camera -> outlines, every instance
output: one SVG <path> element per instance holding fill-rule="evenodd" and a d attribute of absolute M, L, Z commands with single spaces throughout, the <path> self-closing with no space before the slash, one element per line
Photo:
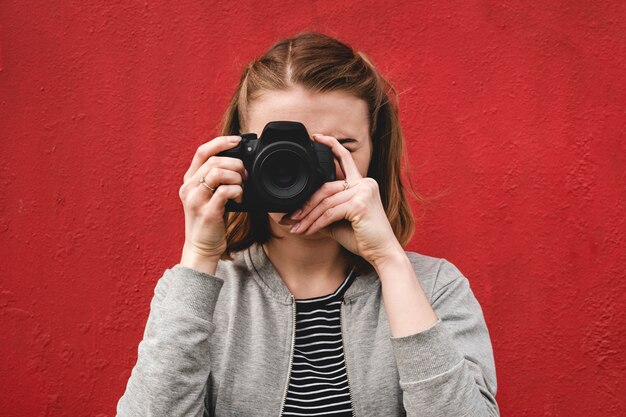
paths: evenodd
<path fill-rule="evenodd" d="M 326 182 L 335 180 L 334 156 L 330 148 L 323 144 L 312 141 L 303 123 L 291 121 L 272 121 L 265 126 L 259 138 L 253 133 L 241 134 L 242 139 L 236 147 L 221 152 L 217 155 L 241 159 L 249 176 L 243 183 L 243 193 L 242 202 L 238 203 L 233 200 L 228 200 L 224 211 L 241 212 L 248 212 L 252 211 L 288 213 L 297 209 L 318 189 Z"/>

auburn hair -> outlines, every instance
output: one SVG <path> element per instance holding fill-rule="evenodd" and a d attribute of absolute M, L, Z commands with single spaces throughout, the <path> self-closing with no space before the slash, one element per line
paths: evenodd
<path fill-rule="evenodd" d="M 285 90 L 297 85 L 316 92 L 343 91 L 363 100 L 368 104 L 369 116 L 369 130 L 373 151 L 367 175 L 377 181 L 383 206 L 396 237 L 403 248 L 410 240 L 414 231 L 414 220 L 410 206 L 406 198 L 401 174 L 408 165 L 397 108 L 397 93 L 393 86 L 379 73 L 371 61 L 364 53 L 354 50 L 344 42 L 320 33 L 306 32 L 277 42 L 260 57 L 249 62 L 244 69 L 239 82 L 222 119 L 221 135 L 239 135 L 246 124 L 247 107 L 264 91 Z M 232 253 L 245 249 L 255 243 L 263 244 L 272 237 L 267 213 L 245 212 L 230 212 L 225 214 L 227 247 L 221 259 L 232 259 Z M 360 272 L 371 267 L 366 261 L 346 250 L 347 254 L 352 258 Z M 413 196 L 420 201 L 426 200 L 409 187 Z"/>

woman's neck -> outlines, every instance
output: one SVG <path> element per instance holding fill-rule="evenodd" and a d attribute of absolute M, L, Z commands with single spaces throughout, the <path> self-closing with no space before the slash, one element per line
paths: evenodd
<path fill-rule="evenodd" d="M 262 246 L 265 253 L 290 291 L 296 299 L 317 297 L 329 294 L 336 290 L 344 280 L 346 272 L 349 267 L 349 260 L 342 246 L 330 237 L 320 237 L 308 238 L 289 234 L 277 228 L 273 230 L 274 234 L 283 238 L 272 238 Z"/>

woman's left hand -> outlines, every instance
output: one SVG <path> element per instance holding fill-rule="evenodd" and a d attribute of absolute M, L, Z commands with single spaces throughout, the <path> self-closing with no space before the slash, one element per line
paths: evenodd
<path fill-rule="evenodd" d="M 313 135 L 314 140 L 329 147 L 338 160 L 345 179 L 326 183 L 312 195 L 302 207 L 300 212 L 296 211 L 290 218 L 299 222 L 291 228 L 290 233 L 310 235 L 319 231 L 333 238 L 350 251 L 360 256 L 375 266 L 379 262 L 396 251 L 403 251 L 391 227 L 381 201 L 378 184 L 372 177 L 362 177 L 349 151 L 338 142 L 334 137 L 322 135 Z"/>

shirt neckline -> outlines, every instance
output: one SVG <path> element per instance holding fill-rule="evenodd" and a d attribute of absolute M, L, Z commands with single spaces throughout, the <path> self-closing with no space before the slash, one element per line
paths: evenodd
<path fill-rule="evenodd" d="M 355 267 L 353 266 L 350 271 L 336 290 L 329 294 L 310 298 L 294 298 L 295 302 L 299 305 L 305 305 L 315 303 L 320 303 L 325 304 L 343 296 L 343 295 L 353 280 Z"/>

